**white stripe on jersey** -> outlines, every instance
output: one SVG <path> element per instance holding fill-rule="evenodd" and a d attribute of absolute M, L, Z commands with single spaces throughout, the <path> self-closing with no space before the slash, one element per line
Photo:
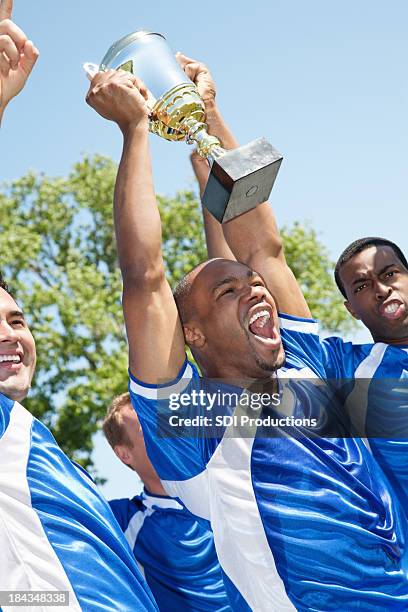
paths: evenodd
<path fill-rule="evenodd" d="M 170 385 L 159 387 L 152 387 L 140 384 L 130 377 L 130 389 L 136 394 L 151 400 L 164 399 L 168 399 L 171 394 L 180 394 L 189 384 L 193 374 L 191 366 L 188 362 L 181 377 L 177 381 Z"/>
<path fill-rule="evenodd" d="M 142 498 L 142 502 L 146 510 L 138 511 L 132 516 L 124 533 L 126 539 L 129 544 L 132 551 L 134 550 L 137 538 L 146 518 L 151 516 L 157 508 L 183 510 L 183 506 L 175 500 L 167 498 L 162 498 L 143 493 Z"/>
<path fill-rule="evenodd" d="M 31 429 L 33 421 L 33 416 L 16 401 L 11 411 L 9 425 L 0 440 L 0 570 L 0 590 L 35 590 L 39 591 L 60 590 L 69 592 L 70 611 L 81 612 L 80 606 L 63 567 L 45 533 L 38 515 L 31 505 L 31 496 L 26 472 L 31 446 Z M 30 607 L 31 612 L 47 610 L 47 606 Z M 3 607 L 4 612 L 13 608 Z"/>
<path fill-rule="evenodd" d="M 380 364 L 382 360 L 388 345 L 384 343 L 375 343 L 370 352 L 360 364 L 355 371 L 354 376 L 355 379 L 364 379 L 364 383 L 360 381 L 354 386 L 345 403 L 345 409 L 348 414 L 351 421 L 356 428 L 358 432 L 365 432 L 366 426 L 366 420 L 368 405 L 368 393 L 371 380 Z M 370 451 L 371 449 L 368 439 L 361 437 L 362 440 Z M 358 405 L 358 412 L 354 409 Z"/>
<path fill-rule="evenodd" d="M 300 369 L 294 368 L 287 368 L 289 369 L 282 368 L 276 371 L 277 378 L 282 379 L 290 379 L 288 380 L 297 379 L 312 379 L 316 380 L 316 384 L 320 384 L 324 386 L 326 383 L 314 372 L 308 367 L 304 367 Z"/>
<path fill-rule="evenodd" d="M 311 321 L 296 320 L 288 319 L 284 317 L 278 317 L 279 324 L 280 328 L 288 330 L 294 332 L 309 334 L 318 335 L 318 323 Z"/>
<path fill-rule="evenodd" d="M 138 535 L 142 527 L 144 522 L 147 517 L 152 515 L 156 510 L 149 508 L 145 511 L 139 511 L 135 513 L 129 522 L 128 526 L 124 534 L 128 543 L 129 543 L 131 549 L 133 552 L 136 541 Z"/>
<path fill-rule="evenodd" d="M 171 483 L 173 492 L 178 490 L 178 495 L 192 512 L 203 517 L 203 508 L 199 513 L 194 505 L 199 506 L 203 503 L 209 504 L 209 513 L 218 559 L 223 570 L 239 591 L 250 608 L 259 612 L 270 612 L 274 610 L 281 612 L 287 612 L 296 610 L 286 593 L 285 586 L 278 573 L 270 546 L 267 540 L 255 495 L 252 481 L 251 466 L 252 449 L 257 427 L 248 428 L 244 433 L 241 426 L 236 430 L 233 424 L 226 428 L 223 438 L 211 458 L 204 472 L 191 479 Z M 246 414 L 247 408 L 238 404 L 234 412 L 240 423 L 241 419 L 240 415 Z M 208 490 L 198 489 L 205 479 Z M 192 494 L 191 485 L 195 488 Z"/>
<path fill-rule="evenodd" d="M 267 540 L 254 491 L 252 480 L 251 465 L 252 449 L 257 427 L 249 427 L 245 434 L 241 425 L 236 428 L 233 423 L 227 429 L 208 465 L 212 525 L 218 558 L 223 569 L 230 579 L 236 586 L 250 608 L 259 612 L 269 612 L 274 609 L 283 612 L 296 610 L 286 593 L 285 586 L 277 571 L 272 551 Z M 238 423 L 242 422 L 240 416 L 247 413 L 247 408 L 238 404 L 234 414 L 238 416 Z"/>
<path fill-rule="evenodd" d="M 142 502 L 144 507 L 151 509 L 158 509 L 156 508 L 166 509 L 183 510 L 183 506 L 178 502 L 174 499 L 164 498 L 148 494 L 147 492 L 143 492 L 142 497 Z M 155 508 L 152 507 L 155 506 Z"/>
<path fill-rule="evenodd" d="M 206 469 L 193 477 L 183 481 L 177 481 L 161 480 L 163 486 L 169 496 L 180 498 L 187 509 L 193 514 L 199 517 L 211 521 L 210 513 L 209 498 L 210 494 L 208 486 L 208 473 Z"/>

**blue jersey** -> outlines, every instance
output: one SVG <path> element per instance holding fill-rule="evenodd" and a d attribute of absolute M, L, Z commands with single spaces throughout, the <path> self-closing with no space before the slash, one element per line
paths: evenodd
<path fill-rule="evenodd" d="M 175 409 L 175 399 L 186 393 L 191 398 L 200 385 L 194 365 L 186 363 L 178 379 L 166 386 L 155 387 L 130 378 L 130 394 L 143 428 L 147 451 L 167 491 L 181 500 L 191 512 L 210 521 L 220 564 L 225 575 L 225 583 L 233 610 L 279 611 L 290 610 L 347 610 L 376 611 L 385 609 L 408 610 L 408 559 L 405 550 L 405 520 L 401 519 L 399 505 L 391 498 L 381 471 L 360 438 L 270 435 L 271 429 L 262 409 L 260 418 L 249 424 L 249 429 L 242 431 L 243 393 L 231 415 L 238 417 L 238 423 L 225 421 L 221 435 L 206 435 L 201 432 L 163 436 L 164 403 Z M 286 364 L 278 373 L 279 380 L 308 379 L 317 383 L 305 389 L 300 383 L 295 394 L 289 389 L 289 397 L 277 408 L 288 416 L 325 418 L 320 408 L 327 402 L 321 351 L 316 322 L 281 315 L 282 338 L 286 354 Z"/>
<path fill-rule="evenodd" d="M 109 502 L 114 514 L 118 521 L 151 589 L 159 608 L 163 612 L 173 612 L 177 610 L 184 612 L 209 611 L 226 612 L 230 610 L 211 531 L 193 516 L 174 498 L 153 495 L 146 491 L 131 499 L 117 499 Z"/>
<path fill-rule="evenodd" d="M 141 575 L 130 549 L 106 501 L 102 498 L 93 482 L 84 470 L 76 467 L 59 448 L 49 430 L 19 404 L 0 394 L 0 591 L 52 591 L 59 590 L 69 592 L 69 611 L 121 610 L 129 612 L 158 610 L 153 597 Z M 47 604 L 34 603 L 29 610 L 48 609 Z"/>
<path fill-rule="evenodd" d="M 408 347 L 400 347 L 381 343 L 357 345 L 343 341 L 337 337 L 331 337 L 322 341 L 327 377 L 335 383 L 334 379 L 341 380 L 340 391 L 346 409 L 361 434 L 367 437 L 373 454 L 386 474 L 403 507 L 408 510 Z"/>

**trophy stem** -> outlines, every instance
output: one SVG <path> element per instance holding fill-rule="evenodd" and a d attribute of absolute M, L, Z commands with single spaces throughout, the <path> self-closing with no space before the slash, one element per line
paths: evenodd
<path fill-rule="evenodd" d="M 204 123 L 199 121 L 192 117 L 185 119 L 182 125 L 182 129 L 186 132 L 186 142 L 189 144 L 195 144 L 197 148 L 197 153 L 201 156 L 207 158 L 211 167 L 215 160 L 225 153 L 224 149 L 223 149 L 219 140 L 214 136 L 209 135 L 207 131 L 207 125 Z"/>

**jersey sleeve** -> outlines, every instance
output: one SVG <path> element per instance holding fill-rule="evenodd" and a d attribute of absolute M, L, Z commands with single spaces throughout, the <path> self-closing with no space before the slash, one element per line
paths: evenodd
<path fill-rule="evenodd" d="M 346 437 L 350 435 L 351 427 L 349 418 L 343 409 L 342 404 L 350 391 L 350 383 L 339 374 L 338 378 L 326 370 L 327 363 L 321 340 L 319 339 L 317 321 L 313 319 L 305 319 L 284 314 L 279 314 L 282 341 L 286 355 L 285 368 L 285 375 L 288 379 L 287 386 L 292 390 L 292 394 L 301 400 L 296 405 L 295 416 L 302 416 L 314 419 L 315 423 L 310 431 L 315 435 L 320 435 L 324 437 Z"/>
<path fill-rule="evenodd" d="M 137 379 L 130 373 L 130 379 L 129 388 L 132 404 L 138 415 L 143 431 L 147 452 L 151 461 L 159 476 L 163 480 L 179 481 L 191 478 L 204 471 L 208 458 L 208 452 L 206 436 L 199 426 L 191 427 L 186 430 L 179 426 L 183 418 L 189 418 L 193 416 L 191 406 L 187 405 L 180 405 L 179 400 L 181 396 L 188 397 L 200 386 L 200 377 L 195 365 L 191 363 L 186 359 L 177 378 L 169 383 L 162 385 L 148 385 Z"/>
<path fill-rule="evenodd" d="M 305 368 L 309 368 L 319 377 L 324 377 L 323 358 L 318 332 L 318 322 L 314 319 L 307 319 L 281 313 L 279 313 L 279 322 L 282 341 L 286 357 L 285 366 L 288 368 L 295 368 L 300 371 Z"/>
<path fill-rule="evenodd" d="M 109 504 L 114 515 L 117 521 L 123 532 L 125 532 L 128 527 L 129 523 L 134 515 L 138 512 L 143 512 L 143 506 L 140 500 L 140 496 L 136 496 L 135 498 L 131 499 L 126 498 L 109 500 Z"/>
<path fill-rule="evenodd" d="M 328 337 L 328 338 L 321 340 L 323 363 L 326 375 L 329 379 L 350 379 L 354 377 L 355 365 L 354 352 L 354 345 L 350 342 L 345 342 L 339 337 Z"/>
<path fill-rule="evenodd" d="M 2 437 L 6 430 L 8 426 L 10 419 L 10 414 L 14 404 L 14 401 L 2 394 L 0 394 L 0 438 Z"/>

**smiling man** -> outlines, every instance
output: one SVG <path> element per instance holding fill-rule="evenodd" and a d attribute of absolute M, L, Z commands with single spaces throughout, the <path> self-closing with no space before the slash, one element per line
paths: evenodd
<path fill-rule="evenodd" d="M 114 212 L 119 259 L 124 285 L 123 303 L 129 346 L 130 394 L 141 423 L 148 454 L 168 494 L 182 500 L 189 511 L 210 522 L 231 605 L 234 610 L 355 610 L 376 611 L 382 609 L 407 610 L 408 602 L 406 523 L 389 493 L 381 471 L 360 439 L 347 438 L 334 402 L 328 400 L 317 326 L 276 242 L 271 247 L 259 228 L 270 224 L 270 207 L 266 204 L 228 223 L 226 229 L 232 252 L 243 253 L 242 262 L 214 258 L 193 269 L 177 286 L 174 297 L 166 280 L 161 245 L 161 223 L 154 192 L 149 153 L 147 90 L 143 83 L 130 73 L 110 71 L 93 76 L 86 101 L 104 117 L 117 123 L 123 134 L 123 151 L 115 187 Z M 219 427 L 194 426 L 172 430 L 169 417 L 169 398 L 180 397 L 180 414 L 194 415 L 193 400 L 203 390 L 216 399 L 224 420 Z M 271 428 L 268 419 L 274 414 L 301 422 L 312 416 L 318 424 L 317 430 Z M 272 401 L 251 406 L 252 391 L 260 388 L 263 395 L 280 393 L 281 402 L 275 411 Z M 222 122 L 204 86 L 210 130 Z M 338 437 L 323 437 L 332 413 Z M 186 359 L 185 342 L 189 346 L 203 375 Z M 190 60 L 190 76 L 209 75 Z M 280 312 L 290 313 L 278 315 L 276 303 L 269 288 L 276 285 Z M 207 404 L 197 406 L 197 416 L 209 413 Z M 246 426 L 248 416 L 256 417 Z"/>
<path fill-rule="evenodd" d="M 153 611 L 158 609 L 151 593 L 140 573 L 125 539 L 108 505 L 85 470 L 72 463 L 59 447 L 48 429 L 19 404 L 27 395 L 35 369 L 36 359 L 35 343 L 23 314 L 0 274 L 0 593 L 0 608 L 6 611 L 24 605 L 33 612 L 52 610 L 59 606 L 74 612 L 89 610 Z M 22 89 L 38 57 L 38 51 L 18 26 L 11 21 L 12 0 L 0 0 L 0 120 L 7 105 Z"/>
<path fill-rule="evenodd" d="M 0 343 L 0 392 L 18 401 L 26 397 L 35 370 L 36 358 L 36 353 L 34 340 L 25 320 L 23 313 L 9 293 L 6 283 L 0 281 L 0 324 L 1 328 Z"/>
<path fill-rule="evenodd" d="M 88 474 L 69 460 L 59 448 L 48 429 L 23 408 L 20 403 L 27 395 L 35 369 L 36 357 L 35 343 L 21 310 L 10 294 L 6 285 L 0 277 L 0 554 L 0 591 L 10 591 L 10 599 L 1 599 L 6 611 L 19 601 L 11 597 L 19 591 L 31 591 L 26 600 L 32 610 L 47 610 L 63 602 L 73 611 L 88 609 L 157 610 L 154 601 L 140 574 L 129 549 L 107 503 L 102 497 Z"/>

